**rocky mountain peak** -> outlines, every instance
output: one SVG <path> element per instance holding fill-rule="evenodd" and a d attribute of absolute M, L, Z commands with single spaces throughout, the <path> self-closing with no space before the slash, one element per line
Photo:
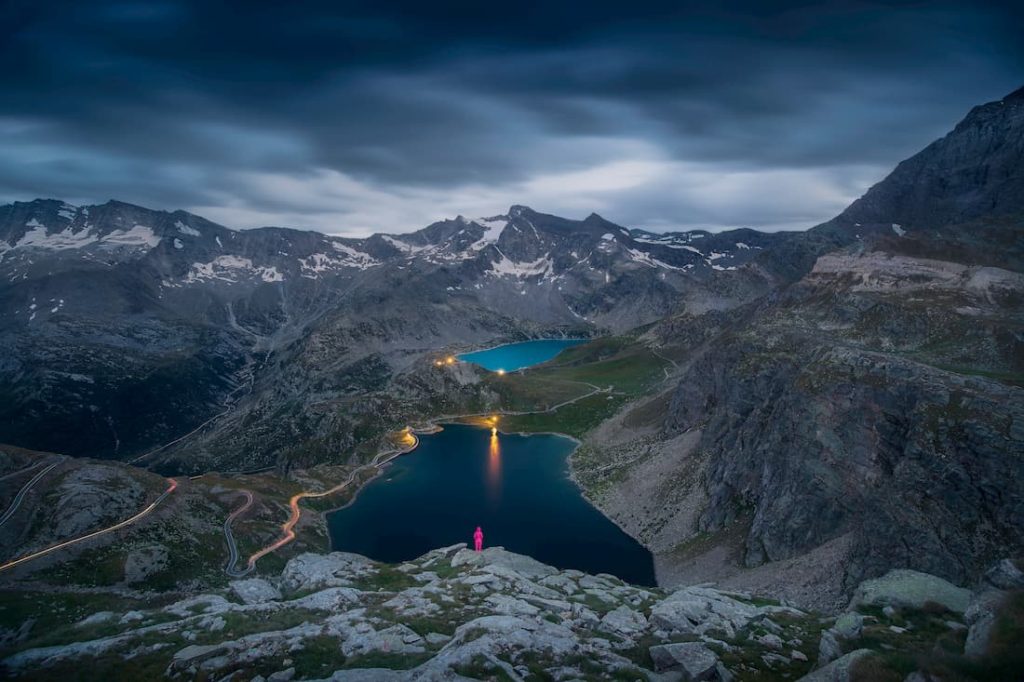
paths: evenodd
<path fill-rule="evenodd" d="M 524 205 L 513 204 L 508 210 L 507 215 L 509 218 L 513 218 L 537 213 L 533 209 Z"/>
<path fill-rule="evenodd" d="M 1024 213 L 1024 87 L 999 100 L 974 107 L 952 131 L 903 162 L 835 219 L 824 224 L 818 229 L 847 239 L 874 232 L 889 233 L 894 231 L 925 230 L 933 231 L 944 226 L 967 222 L 980 216 L 1010 216 Z"/>

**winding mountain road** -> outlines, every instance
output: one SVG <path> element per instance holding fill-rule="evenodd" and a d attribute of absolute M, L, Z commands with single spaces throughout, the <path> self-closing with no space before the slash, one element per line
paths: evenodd
<path fill-rule="evenodd" d="M 0 481 L 19 476 L 46 464 L 45 459 L 13 472 L 0 476 Z"/>
<path fill-rule="evenodd" d="M 50 471 L 60 463 L 59 461 L 51 464 L 39 472 L 22 487 L 18 492 L 9 507 L 0 518 L 0 528 L 4 525 L 19 507 L 25 496 L 37 482 L 45 476 Z"/>
<path fill-rule="evenodd" d="M 234 572 L 228 572 L 233 577 L 242 577 L 253 571 L 259 559 L 293 541 L 296 536 L 294 528 L 301 517 L 301 510 L 298 503 L 303 499 L 325 497 L 336 493 L 352 484 L 359 474 L 365 471 L 381 467 L 392 459 L 403 454 L 410 452 L 418 446 L 419 438 L 409 429 L 408 434 L 411 442 L 398 449 L 381 452 L 370 462 L 354 469 L 344 481 L 326 490 L 318 492 L 304 491 L 292 496 L 289 501 L 290 512 L 289 517 L 281 527 L 282 535 L 273 543 L 262 548 L 249 557 L 246 568 L 239 570 L 232 565 Z"/>
<path fill-rule="evenodd" d="M 239 558 L 237 545 L 231 529 L 232 522 L 239 516 L 249 509 L 253 502 L 253 495 L 251 491 L 247 490 L 238 491 L 246 498 L 244 504 L 232 512 L 225 521 L 223 529 L 229 552 L 229 558 L 224 570 L 230 577 L 242 577 L 249 571 L 239 572 L 236 566 Z"/>
<path fill-rule="evenodd" d="M 0 565 L 0 572 L 59 550 L 105 534 L 113 532 L 132 524 L 147 516 L 158 507 L 161 502 L 174 492 L 178 485 L 177 480 L 169 479 L 169 486 L 158 498 L 140 512 L 131 517 L 111 526 L 88 533 L 79 537 L 64 541 L 5 563 Z"/>

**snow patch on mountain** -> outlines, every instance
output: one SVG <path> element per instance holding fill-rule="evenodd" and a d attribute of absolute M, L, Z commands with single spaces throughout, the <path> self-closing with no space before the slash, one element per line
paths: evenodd
<path fill-rule="evenodd" d="M 33 229 L 25 233 L 23 237 L 15 244 L 14 248 L 34 247 L 55 250 L 77 249 L 98 241 L 97 237 L 88 230 L 82 230 L 76 233 L 71 230 L 70 226 L 61 232 L 47 235 L 47 228 L 34 219 L 26 223 L 26 227 L 32 227 Z"/>
<path fill-rule="evenodd" d="M 65 202 L 57 212 L 58 216 L 70 222 L 74 219 L 78 211 L 78 208 Z"/>
<path fill-rule="evenodd" d="M 631 260 L 652 268 L 660 268 L 672 270 L 683 270 L 684 268 L 673 266 L 658 259 L 645 252 L 631 248 L 625 249 L 629 255 Z"/>
<path fill-rule="evenodd" d="M 475 252 L 484 248 L 489 244 L 496 242 L 507 225 L 507 221 L 501 217 L 495 218 L 480 218 L 474 222 L 484 227 L 484 232 L 481 238 L 468 247 L 468 251 Z"/>
<path fill-rule="evenodd" d="M 104 245 L 123 246 L 145 246 L 151 248 L 157 246 L 161 240 L 150 227 L 136 224 L 130 230 L 116 230 L 111 232 L 101 239 Z"/>
<path fill-rule="evenodd" d="M 201 232 L 183 223 L 180 220 L 175 222 L 175 226 L 180 233 L 190 236 L 199 237 L 201 236 Z"/>
<path fill-rule="evenodd" d="M 342 257 L 321 253 L 314 253 L 307 257 L 297 259 L 302 269 L 302 276 L 311 279 L 317 279 L 322 274 L 346 268 L 366 269 L 378 263 L 367 254 L 356 251 L 347 247 L 343 247 L 347 250 Z M 334 244 L 336 248 L 340 245 Z"/>
<path fill-rule="evenodd" d="M 251 259 L 232 255 L 218 257 L 208 263 L 193 263 L 183 282 L 189 284 L 218 280 L 235 284 L 245 278 L 259 277 L 263 282 L 279 282 L 284 280 L 284 276 L 274 266 L 266 267 L 254 265 Z"/>
<path fill-rule="evenodd" d="M 553 270 L 553 262 L 548 254 L 530 262 L 517 262 L 510 259 L 499 250 L 500 259 L 493 262 L 489 272 L 497 276 L 509 276 L 517 278 L 526 278 L 551 274 Z"/>
<path fill-rule="evenodd" d="M 345 256 L 344 260 L 347 267 L 355 267 L 363 269 L 379 264 L 379 261 L 366 253 L 355 249 L 345 244 L 332 240 L 331 244 L 333 248 L 341 253 Z"/>
<path fill-rule="evenodd" d="M 381 235 L 382 239 L 400 251 L 408 255 L 414 255 L 429 249 L 433 249 L 435 247 L 429 246 L 416 246 L 391 236 L 387 235 Z"/>

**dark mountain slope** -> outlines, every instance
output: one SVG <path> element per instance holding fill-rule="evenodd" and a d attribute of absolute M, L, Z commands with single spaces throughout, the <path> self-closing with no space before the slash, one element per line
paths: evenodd
<path fill-rule="evenodd" d="M 975 108 L 954 131 L 910 159 L 834 220 L 761 256 L 761 264 L 792 252 L 812 262 L 793 284 L 731 314 L 704 318 L 681 313 L 658 323 L 648 336 L 680 361 L 681 373 L 662 410 L 643 404 L 621 422 L 658 430 L 656 439 L 631 440 L 628 427 L 617 438 L 623 445 L 601 449 L 587 466 L 610 468 L 600 474 L 580 473 L 598 489 L 610 478 L 646 499 L 664 500 L 665 510 L 646 519 L 632 519 L 614 493 L 606 502 L 661 554 L 660 567 L 665 579 L 767 580 L 772 570 L 791 573 L 777 581 L 796 592 L 841 594 L 862 580 L 898 566 L 930 571 L 962 583 L 971 582 L 993 558 L 1024 549 L 1024 217 L 1024 146 L 1021 141 L 1023 107 L 1020 91 L 1001 101 Z M 824 564 L 822 585 L 808 584 L 806 574 L 794 575 L 804 555 Z M 646 474 L 657 466 L 647 456 L 675 462 L 672 476 Z"/>

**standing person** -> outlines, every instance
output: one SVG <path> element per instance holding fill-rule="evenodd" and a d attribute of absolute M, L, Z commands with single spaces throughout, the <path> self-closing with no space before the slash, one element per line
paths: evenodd
<path fill-rule="evenodd" d="M 478 552 L 482 551 L 483 543 L 483 533 L 481 527 L 477 526 L 475 531 L 473 535 L 475 551 Z"/>

